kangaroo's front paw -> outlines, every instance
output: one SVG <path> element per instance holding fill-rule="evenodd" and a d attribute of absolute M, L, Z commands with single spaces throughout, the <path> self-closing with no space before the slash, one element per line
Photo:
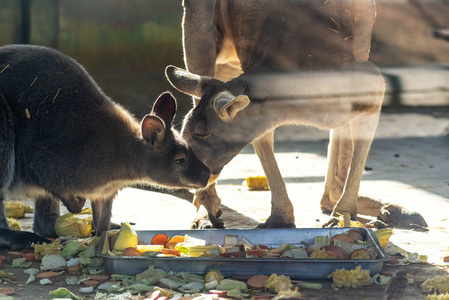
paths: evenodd
<path fill-rule="evenodd" d="M 381 209 L 379 217 L 382 221 L 392 226 L 397 226 L 407 228 L 424 228 L 428 226 L 425 220 L 422 215 L 417 212 L 412 212 L 407 210 L 403 207 L 398 205 L 392 204 L 385 204 Z"/>
<path fill-rule="evenodd" d="M 206 209 L 199 209 L 196 215 L 194 220 L 191 225 L 191 229 L 209 229 L 211 228 L 224 229 L 224 223 L 217 218 L 222 215 L 222 211 L 219 209 L 215 215 L 208 213 Z"/>
<path fill-rule="evenodd" d="M 294 219 L 287 218 L 283 216 L 277 215 L 272 215 L 265 221 L 267 222 L 259 224 L 256 228 L 296 228 L 296 226 L 294 222 Z"/>
<path fill-rule="evenodd" d="M 332 212 L 334 207 L 334 204 L 329 200 L 329 196 L 328 195 L 324 195 L 321 200 L 320 202 L 320 206 L 321 210 L 324 214 L 329 214 L 329 216 Z"/>

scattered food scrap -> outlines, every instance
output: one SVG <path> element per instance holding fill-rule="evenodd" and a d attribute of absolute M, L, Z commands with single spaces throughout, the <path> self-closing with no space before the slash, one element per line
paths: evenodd
<path fill-rule="evenodd" d="M 25 217 L 26 212 L 27 213 L 34 213 L 34 209 L 29 206 L 22 203 L 18 201 L 13 202 L 9 202 L 5 201 L 4 204 L 5 211 L 6 217 L 11 218 L 17 219 Z"/>
<path fill-rule="evenodd" d="M 91 236 L 91 232 L 92 226 L 91 227 L 92 219 L 92 212 L 90 208 L 84 208 L 81 212 L 77 214 L 71 213 L 64 214 L 57 218 L 55 225 L 56 234 L 59 236 L 70 237 L 87 237 Z"/>
<path fill-rule="evenodd" d="M 435 292 L 439 294 L 449 293 L 449 276 L 438 276 L 433 278 L 425 280 L 421 285 L 421 289 L 425 292 L 432 293 L 430 292 Z"/>
<path fill-rule="evenodd" d="M 269 187 L 267 179 L 265 176 L 257 176 L 253 177 L 247 177 L 245 180 L 246 185 L 250 191 L 263 190 L 269 190 Z"/>
<path fill-rule="evenodd" d="M 338 269 L 328 276 L 331 277 L 333 281 L 333 287 L 340 288 L 357 288 L 369 285 L 370 283 L 370 279 L 369 270 L 362 270 L 360 265 L 354 269 L 350 270 L 342 269 Z"/>

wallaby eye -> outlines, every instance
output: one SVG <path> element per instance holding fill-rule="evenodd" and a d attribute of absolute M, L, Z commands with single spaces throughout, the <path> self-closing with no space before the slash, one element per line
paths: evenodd
<path fill-rule="evenodd" d="M 175 158 L 175 162 L 178 164 L 180 164 L 184 163 L 186 158 L 185 154 L 178 154 Z"/>
<path fill-rule="evenodd" d="M 196 133 L 194 134 L 194 138 L 201 139 L 206 139 L 210 137 L 211 135 L 211 133 L 209 132 L 199 132 L 201 133 Z"/>

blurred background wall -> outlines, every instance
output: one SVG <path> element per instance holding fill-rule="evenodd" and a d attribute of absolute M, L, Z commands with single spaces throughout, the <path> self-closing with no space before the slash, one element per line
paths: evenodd
<path fill-rule="evenodd" d="M 181 23 L 182 13 L 181 0 L 0 0 L 0 45 L 15 43 L 26 43 L 44 45 L 59 49 L 79 61 L 90 73 L 107 94 L 130 110 L 139 118 L 148 112 L 157 96 L 168 89 L 178 98 L 179 111 L 177 117 L 178 125 L 187 110 L 191 107 L 190 98 L 173 90 L 164 78 L 165 66 L 171 64 L 183 67 L 181 33 Z M 377 17 L 372 40 L 371 60 L 379 66 L 413 66 L 425 64 L 449 64 L 449 42 L 443 39 L 434 37 L 434 29 L 449 28 L 449 0 L 377 0 Z"/>

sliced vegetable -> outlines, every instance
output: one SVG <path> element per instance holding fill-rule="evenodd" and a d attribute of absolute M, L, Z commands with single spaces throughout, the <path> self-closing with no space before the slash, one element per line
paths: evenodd
<path fill-rule="evenodd" d="M 9 202 L 5 201 L 4 206 L 6 217 L 11 218 L 17 219 L 25 217 L 25 213 L 33 213 L 34 209 L 29 206 L 17 201 L 13 202 Z"/>
<path fill-rule="evenodd" d="M 88 237 L 91 235 L 92 223 L 92 212 L 90 208 L 84 208 L 81 212 L 77 214 L 71 213 L 64 214 L 57 218 L 55 225 L 56 234 L 59 236 L 80 237 Z"/>
<path fill-rule="evenodd" d="M 282 255 L 282 257 L 287 257 L 295 259 L 301 259 L 308 258 L 308 254 L 306 249 L 304 248 L 294 248 L 284 252 Z"/>
<path fill-rule="evenodd" d="M 159 252 L 165 247 L 162 245 L 137 245 L 136 248 L 140 253 L 149 252 Z"/>
<path fill-rule="evenodd" d="M 436 276 L 436 277 L 429 279 L 425 280 L 421 285 L 420 287 L 422 291 L 429 293 L 430 292 L 435 292 L 439 294 L 449 293 L 449 276 Z"/>
<path fill-rule="evenodd" d="M 272 292 L 278 293 L 281 291 L 289 290 L 292 288 L 292 284 L 290 278 L 287 276 L 282 275 L 272 274 L 266 282 L 264 287 Z"/>
<path fill-rule="evenodd" d="M 220 283 L 216 280 L 212 280 L 214 281 L 206 282 L 204 285 L 206 290 L 208 290 L 215 289 L 219 284 Z"/>
<path fill-rule="evenodd" d="M 10 296 L 6 296 L 6 295 L 11 295 L 15 294 L 15 288 L 11 287 L 0 287 L 0 296 L 3 295 L 5 295 L 5 296 L 5 297 L 9 297 Z M 13 298 L 6 298 L 9 299 L 15 299 Z"/>
<path fill-rule="evenodd" d="M 237 245 L 238 241 L 238 235 L 225 235 L 224 240 L 224 246 L 233 246 Z"/>
<path fill-rule="evenodd" d="M 77 300 L 82 300 L 82 298 L 74 294 L 67 289 L 65 288 L 59 288 L 57 289 L 49 292 L 50 297 L 53 298 L 63 298 Z"/>
<path fill-rule="evenodd" d="M 136 275 L 136 280 L 140 282 L 144 282 L 148 285 L 153 285 L 160 281 L 160 279 L 161 279 L 167 276 L 167 274 L 164 270 L 160 269 L 155 269 L 153 265 L 151 265 L 147 270 L 141 273 Z M 111 277 L 113 278 L 112 274 Z"/>
<path fill-rule="evenodd" d="M 48 244 L 47 243 L 37 244 L 31 244 L 34 248 L 35 258 L 39 262 L 45 255 L 50 254 L 61 254 L 60 243 L 59 241 Z"/>
<path fill-rule="evenodd" d="M 234 287 L 230 289 L 238 288 L 242 291 L 247 291 L 248 289 L 247 284 L 241 281 L 230 279 L 224 279 L 220 281 L 220 285 L 215 289 L 219 290 L 223 290 L 223 287 L 226 286 L 234 286 Z M 229 288 L 228 290 L 230 290 Z"/>
<path fill-rule="evenodd" d="M 153 286 L 146 285 L 141 283 L 135 283 L 130 286 L 129 285 L 129 289 L 137 292 L 138 293 L 143 293 L 150 292 L 154 291 L 155 287 Z"/>
<path fill-rule="evenodd" d="M 267 281 L 268 281 L 269 277 L 265 275 L 255 275 L 251 277 L 250 277 L 247 282 L 248 286 L 255 289 L 260 289 L 264 288 Z"/>
<path fill-rule="evenodd" d="M 178 243 L 181 243 L 185 241 L 185 240 L 184 236 L 177 235 L 170 238 L 169 239 L 165 246 L 165 248 L 174 249 Z"/>
<path fill-rule="evenodd" d="M 340 234 L 338 234 L 334 236 L 330 239 L 331 245 L 333 244 L 335 240 L 343 241 L 346 242 L 350 243 L 354 243 L 354 237 L 348 234 L 344 233 Z"/>
<path fill-rule="evenodd" d="M 370 282 L 369 270 L 362 270 L 360 265 L 355 268 L 351 270 L 343 269 L 338 269 L 328 276 L 332 277 L 333 283 L 332 287 L 340 288 L 344 287 L 345 288 L 357 288 L 371 284 Z"/>
<path fill-rule="evenodd" d="M 23 256 L 23 257 L 27 259 L 27 261 L 31 261 L 29 262 L 35 261 L 35 256 L 34 252 L 26 252 L 28 253 L 24 253 Z"/>
<path fill-rule="evenodd" d="M 216 270 L 210 270 L 205 276 L 204 278 L 205 282 L 210 282 L 215 281 L 219 282 L 224 279 L 224 277 L 220 271 Z"/>
<path fill-rule="evenodd" d="M 288 250 L 289 250 L 295 247 L 294 245 L 286 243 L 282 243 L 284 244 L 280 244 L 276 249 L 272 250 L 273 252 L 281 254 Z"/>
<path fill-rule="evenodd" d="M 347 231 L 347 234 L 351 235 L 354 239 L 356 241 L 363 241 L 363 237 L 359 230 L 360 229 L 352 228 Z"/>
<path fill-rule="evenodd" d="M 178 278 L 169 278 L 165 277 L 160 279 L 159 283 L 163 284 L 164 286 L 170 289 L 177 289 L 182 285 L 186 282 Z"/>
<path fill-rule="evenodd" d="M 179 291 L 180 290 L 187 293 L 189 291 L 199 291 L 204 290 L 204 284 L 200 282 L 196 281 L 192 281 L 187 283 L 179 287 Z"/>
<path fill-rule="evenodd" d="M 393 231 L 389 228 L 381 228 L 383 229 L 379 229 L 374 232 L 378 240 L 381 247 L 384 248 L 387 246 L 389 239 L 393 233 Z"/>
<path fill-rule="evenodd" d="M 125 248 L 122 253 L 122 256 L 141 256 L 141 254 L 136 248 L 132 247 L 127 247 L 129 248 Z"/>
<path fill-rule="evenodd" d="M 308 248 L 314 250 L 318 249 L 324 246 L 329 244 L 329 237 L 327 236 L 316 236 L 314 239 L 314 244 L 309 246 Z"/>
<path fill-rule="evenodd" d="M 155 291 L 159 291 L 161 295 L 167 298 L 170 298 L 174 296 L 174 292 L 155 286 L 154 289 Z"/>
<path fill-rule="evenodd" d="M 350 258 L 353 259 L 369 259 L 373 258 L 371 256 L 370 250 L 369 252 L 367 249 L 358 249 L 360 250 L 355 250 L 355 251 L 351 253 Z"/>
<path fill-rule="evenodd" d="M 249 255 L 259 258 L 261 258 L 265 255 L 264 254 L 261 250 L 253 250 L 249 252 Z"/>
<path fill-rule="evenodd" d="M 165 254 L 169 254 L 177 256 L 180 256 L 181 254 L 178 250 L 174 249 L 163 248 L 162 250 L 161 248 L 161 253 Z"/>
<path fill-rule="evenodd" d="M 264 176 L 256 176 L 254 177 L 247 177 L 245 180 L 245 182 L 249 190 L 253 191 L 254 190 L 268 190 L 269 188 L 267 178 Z"/>
<path fill-rule="evenodd" d="M 121 225 L 120 229 L 111 239 L 112 249 L 118 251 L 122 251 L 127 248 L 130 247 L 136 247 L 138 242 L 137 234 L 136 233 L 129 223 L 121 223 Z"/>
<path fill-rule="evenodd" d="M 245 298 L 244 295 L 243 295 L 241 290 L 237 288 L 230 290 L 227 292 L 227 297 L 232 298 L 237 298 L 241 299 Z"/>
<path fill-rule="evenodd" d="M 8 224 L 10 229 L 18 231 L 22 231 L 22 227 L 20 223 L 17 219 L 13 218 L 7 217 L 7 222 Z"/>
<path fill-rule="evenodd" d="M 349 259 L 349 255 L 343 248 L 333 245 L 327 245 L 323 247 L 326 251 L 326 252 L 330 257 L 338 259 Z"/>
<path fill-rule="evenodd" d="M 295 284 L 299 287 L 305 289 L 313 289 L 317 290 L 322 289 L 322 285 L 318 283 L 313 283 L 302 281 L 295 281 Z"/>
<path fill-rule="evenodd" d="M 152 238 L 151 243 L 153 245 L 163 245 L 165 247 L 169 239 L 167 235 L 160 233 L 161 234 L 157 234 Z"/>
<path fill-rule="evenodd" d="M 65 268 L 66 266 L 66 260 L 59 254 L 48 254 L 43 257 L 42 260 L 40 268 L 43 271 Z"/>
<path fill-rule="evenodd" d="M 12 261 L 12 267 L 17 268 L 29 268 L 32 264 L 32 262 L 27 260 L 27 258 L 23 257 L 21 258 L 17 258 Z"/>
<path fill-rule="evenodd" d="M 67 243 L 61 252 L 61 254 L 64 258 L 69 259 L 74 257 L 81 251 L 80 244 L 78 241 L 71 241 Z"/>

